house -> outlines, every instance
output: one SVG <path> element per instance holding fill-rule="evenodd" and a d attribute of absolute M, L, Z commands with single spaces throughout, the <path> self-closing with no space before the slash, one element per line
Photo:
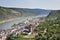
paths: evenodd
<path fill-rule="evenodd" d="M 24 34 L 31 34 L 32 30 L 31 26 L 33 26 L 31 24 L 26 26 L 25 27 L 22 32 Z"/>
<path fill-rule="evenodd" d="M 29 29 L 24 29 L 23 32 L 23 34 L 28 34 L 30 32 Z"/>
<path fill-rule="evenodd" d="M 17 37 L 18 32 L 17 34 L 17 32 L 13 32 L 13 37 Z"/>
<path fill-rule="evenodd" d="M 24 23 L 26 24 L 30 22 L 28 21 L 27 19 Z"/>

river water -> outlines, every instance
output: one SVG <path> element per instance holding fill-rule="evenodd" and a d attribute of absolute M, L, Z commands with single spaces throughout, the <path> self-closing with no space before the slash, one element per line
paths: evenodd
<path fill-rule="evenodd" d="M 9 29 L 10 29 L 13 24 L 17 24 L 26 20 L 27 20 L 27 16 L 26 18 L 22 18 L 15 20 L 8 22 L 1 24 L 0 25 L 0 30 Z"/>
<path fill-rule="evenodd" d="M 40 15 L 38 16 L 28 17 L 24 17 L 19 19 L 8 22 L 1 24 L 0 25 L 0 30 L 9 29 L 10 29 L 13 24 L 17 24 L 24 21 L 28 19 L 30 20 L 31 18 L 40 17 L 42 16 Z"/>

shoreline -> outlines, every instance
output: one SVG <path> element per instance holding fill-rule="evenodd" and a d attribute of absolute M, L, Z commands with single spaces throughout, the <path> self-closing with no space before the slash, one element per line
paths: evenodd
<path fill-rule="evenodd" d="M 15 17 L 17 18 L 12 18 L 0 21 L 0 25 L 1 24 L 12 21 L 23 18 L 27 18 L 25 17 Z M 28 17 L 30 17 L 29 15 Z M 32 15 L 31 17 L 33 17 Z"/>
<path fill-rule="evenodd" d="M 7 20 L 0 21 L 0 25 L 1 24 L 12 21 L 22 18 L 24 17 L 17 17 L 17 18 L 5 19 Z"/>

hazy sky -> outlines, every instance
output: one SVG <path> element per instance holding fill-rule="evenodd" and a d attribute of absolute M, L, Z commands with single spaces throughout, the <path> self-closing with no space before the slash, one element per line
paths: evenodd
<path fill-rule="evenodd" d="M 0 6 L 10 7 L 14 7 L 25 8 L 39 8 L 42 9 L 40 8 L 45 9 L 60 9 L 60 0 L 0 0 Z"/>

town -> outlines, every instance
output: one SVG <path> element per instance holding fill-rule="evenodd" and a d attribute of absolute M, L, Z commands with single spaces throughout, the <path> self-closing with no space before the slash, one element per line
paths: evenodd
<path fill-rule="evenodd" d="M 8 35 L 13 34 L 14 37 L 16 37 L 16 35 L 22 32 L 22 33 L 30 35 L 35 33 L 33 31 L 39 24 L 39 23 L 44 21 L 44 19 L 42 18 L 33 18 L 29 20 L 27 19 L 28 20 L 24 21 L 24 24 L 21 24 L 11 28 L 11 29 L 4 30 L 0 30 L 0 40 L 5 40 L 6 39 Z M 35 35 L 37 35 L 36 33 Z"/>

